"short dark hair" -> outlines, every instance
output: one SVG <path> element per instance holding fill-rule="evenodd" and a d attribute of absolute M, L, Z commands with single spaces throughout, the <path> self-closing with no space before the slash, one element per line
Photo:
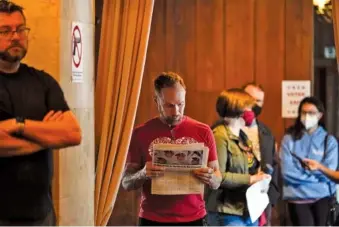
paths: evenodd
<path fill-rule="evenodd" d="M 25 21 L 26 19 L 23 11 L 24 9 L 23 7 L 11 1 L 7 0 L 0 0 L 0 13 L 6 13 L 10 14 L 16 12 L 20 12 L 24 18 Z"/>
<path fill-rule="evenodd" d="M 263 86 L 262 85 L 257 83 L 254 81 L 250 82 L 249 82 L 242 86 L 242 88 L 244 91 L 247 87 L 252 86 L 257 88 L 263 92 L 264 92 Z"/>
<path fill-rule="evenodd" d="M 186 88 L 184 81 L 177 73 L 171 72 L 162 72 L 154 81 L 154 88 L 157 93 L 161 93 L 161 89 L 169 87 L 173 87 L 177 84 L 180 84 L 185 90 Z"/>
<path fill-rule="evenodd" d="M 222 92 L 218 97 L 217 99 L 216 106 L 216 110 L 220 118 L 223 118 L 228 117 L 233 118 L 240 117 L 243 113 L 245 108 L 248 107 L 252 108 L 254 106 L 255 102 L 254 98 L 239 88 L 233 88 Z"/>

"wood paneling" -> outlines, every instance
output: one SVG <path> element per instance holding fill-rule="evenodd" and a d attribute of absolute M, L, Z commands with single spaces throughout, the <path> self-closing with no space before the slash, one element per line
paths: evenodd
<path fill-rule="evenodd" d="M 313 24 L 312 1 L 305 0 L 181 0 L 156 0 L 153 18 L 147 59 L 136 123 L 138 124 L 144 122 L 157 114 L 153 101 L 153 79 L 161 72 L 167 70 L 178 72 L 184 79 L 187 86 L 187 104 L 185 114 L 210 125 L 217 117 L 215 107 L 216 98 L 221 91 L 232 87 L 238 87 L 250 81 L 255 81 L 263 85 L 266 92 L 266 101 L 261 119 L 272 129 L 279 143 L 286 126 L 290 123 L 281 118 L 281 82 L 285 79 L 311 79 L 313 63 Z M 135 225 L 137 218 L 136 207 L 129 209 L 125 208 L 138 205 L 138 192 L 134 193 L 123 193 L 122 201 L 126 201 L 126 196 L 134 202 L 117 202 L 110 223 L 112 225 Z M 136 212 L 130 215 L 129 211 Z M 123 219 L 125 222 L 118 221 Z"/>
<path fill-rule="evenodd" d="M 297 1 L 291 0 L 286 0 L 286 37 L 285 60 L 286 65 L 285 80 L 306 80 L 313 79 L 313 6 L 309 4 L 309 0 L 301 0 Z M 294 121 L 289 119 L 285 121 L 285 126 L 286 128 L 291 125 Z"/>
<path fill-rule="evenodd" d="M 156 1 L 154 7 L 154 11 L 152 19 L 151 32 L 147 53 L 147 62 L 152 62 L 152 67 L 145 67 L 144 76 L 142 84 L 141 95 L 143 97 L 147 97 L 150 99 L 142 98 L 140 96 L 138 108 L 139 110 L 141 106 L 145 107 L 143 111 L 138 111 L 136 118 L 136 123 L 140 123 L 153 116 L 156 111 L 155 105 L 153 105 L 153 84 L 152 82 L 157 75 L 161 72 L 167 70 L 166 63 L 166 23 L 166 1 Z"/>
<path fill-rule="evenodd" d="M 224 66 L 225 70 L 223 75 L 222 75 L 225 81 L 224 87 L 241 87 L 244 83 L 253 81 L 255 73 L 255 53 L 254 51 L 256 47 L 255 42 L 255 35 L 254 30 L 257 22 L 254 20 L 255 10 L 255 0 L 227 0 L 225 6 L 225 12 L 223 16 L 225 22 L 224 33 L 225 48 L 224 49 Z M 241 13 L 239 13 L 239 9 L 241 9 Z"/>
<path fill-rule="evenodd" d="M 281 81 L 284 79 L 285 71 L 285 1 L 259 0 L 261 1 L 256 1 L 255 14 L 256 25 L 255 34 L 255 81 L 263 86 L 265 91 L 265 102 L 263 112 L 260 118 L 262 120 L 267 124 L 277 138 L 281 138 L 283 131 L 283 121 L 281 117 Z"/>
<path fill-rule="evenodd" d="M 178 72 L 184 79 L 187 86 L 187 114 L 210 125 L 215 120 L 214 107 L 216 98 L 221 90 L 233 87 L 238 87 L 249 81 L 256 81 L 264 86 L 266 93 L 266 101 L 261 119 L 271 127 L 276 136 L 280 139 L 287 124 L 281 117 L 281 82 L 285 79 L 311 79 L 313 63 L 313 7 L 311 2 L 307 0 L 278 0 L 274 1 L 266 0 L 226 0 L 156 0 L 153 18 L 149 47 L 138 114 L 137 123 L 142 123 L 157 113 L 152 102 L 152 80 L 161 72 L 167 70 Z M 203 107 L 197 105 L 203 103 Z"/>
<path fill-rule="evenodd" d="M 209 92 L 224 90 L 224 80 L 225 82 L 223 61 L 224 57 L 223 43 L 224 37 L 224 25 L 223 14 L 224 12 L 223 7 L 226 1 L 220 0 L 198 0 L 196 3 L 196 35 L 189 38 L 196 40 L 196 64 L 189 67 L 196 67 L 196 73 L 195 78 L 191 78 L 196 82 L 196 92 Z M 188 7 L 187 10 L 191 10 Z"/>

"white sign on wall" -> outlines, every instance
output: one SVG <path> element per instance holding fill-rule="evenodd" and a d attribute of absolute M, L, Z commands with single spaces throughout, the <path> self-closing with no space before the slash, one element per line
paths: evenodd
<path fill-rule="evenodd" d="M 301 101 L 304 98 L 311 95 L 311 81 L 307 80 L 303 80 L 305 81 L 283 81 L 282 84 L 282 117 L 285 118 L 296 118 L 298 115 L 298 108 Z"/>
<path fill-rule="evenodd" d="M 84 66 L 83 60 L 84 52 L 83 43 L 83 27 L 81 23 L 76 22 L 72 22 L 72 50 L 71 48 L 72 54 L 72 78 L 71 78 L 73 83 L 83 83 L 83 64 Z"/>

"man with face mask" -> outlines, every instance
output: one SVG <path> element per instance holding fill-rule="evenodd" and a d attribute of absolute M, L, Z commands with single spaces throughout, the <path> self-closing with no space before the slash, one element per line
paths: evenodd
<path fill-rule="evenodd" d="M 81 134 L 79 124 L 69 108 L 59 85 L 50 75 L 20 62 L 27 54 L 28 42 L 28 35 L 30 30 L 27 26 L 22 7 L 10 1 L 0 0 L 0 183 L 0 225 L 7 225 L 24 226 L 31 225 L 36 226 L 41 225 L 45 226 L 56 224 L 51 193 L 51 187 L 53 172 L 53 155 L 52 150 L 80 144 Z"/>
<path fill-rule="evenodd" d="M 272 175 L 272 178 L 268 195 L 269 195 L 270 203 L 265 212 L 266 216 L 266 225 L 269 226 L 271 225 L 271 208 L 276 204 L 278 199 L 280 195 L 278 185 L 278 164 L 276 160 L 276 146 L 275 139 L 268 127 L 258 120 L 257 118 L 261 113 L 264 102 L 264 92 L 261 86 L 254 83 L 249 83 L 243 86 L 244 91 L 251 95 L 256 101 L 256 105 L 252 108 L 253 114 L 243 117 L 247 117 L 247 122 L 246 127 L 242 129 L 247 135 L 252 142 L 254 151 L 260 159 L 261 170 Z"/>
<path fill-rule="evenodd" d="M 131 141 L 125 170 L 122 181 L 122 186 L 127 190 L 134 190 L 142 188 L 142 196 L 139 217 L 139 225 L 144 226 L 178 225 L 181 226 L 203 226 L 205 222 L 206 209 L 202 194 L 187 195 L 155 195 L 151 194 L 151 182 L 153 178 L 162 177 L 164 173 L 163 168 L 152 165 L 152 158 L 150 153 L 154 144 L 161 143 L 183 144 L 200 142 L 205 144 L 209 149 L 207 168 L 197 169 L 194 173 L 199 180 L 211 188 L 216 189 L 220 186 L 221 178 L 217 157 L 215 141 L 211 130 L 209 126 L 192 119 L 184 114 L 186 90 L 183 79 L 177 74 L 170 72 L 166 72 L 158 76 L 154 82 L 154 100 L 158 110 L 159 116 L 152 119 L 134 130 Z"/>

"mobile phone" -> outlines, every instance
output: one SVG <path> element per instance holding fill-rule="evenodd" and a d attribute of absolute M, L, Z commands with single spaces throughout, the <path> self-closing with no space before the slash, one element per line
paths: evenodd
<path fill-rule="evenodd" d="M 303 159 L 293 152 L 291 152 L 292 157 L 296 158 L 300 163 L 303 167 L 308 168 L 308 166 L 303 160 Z"/>

